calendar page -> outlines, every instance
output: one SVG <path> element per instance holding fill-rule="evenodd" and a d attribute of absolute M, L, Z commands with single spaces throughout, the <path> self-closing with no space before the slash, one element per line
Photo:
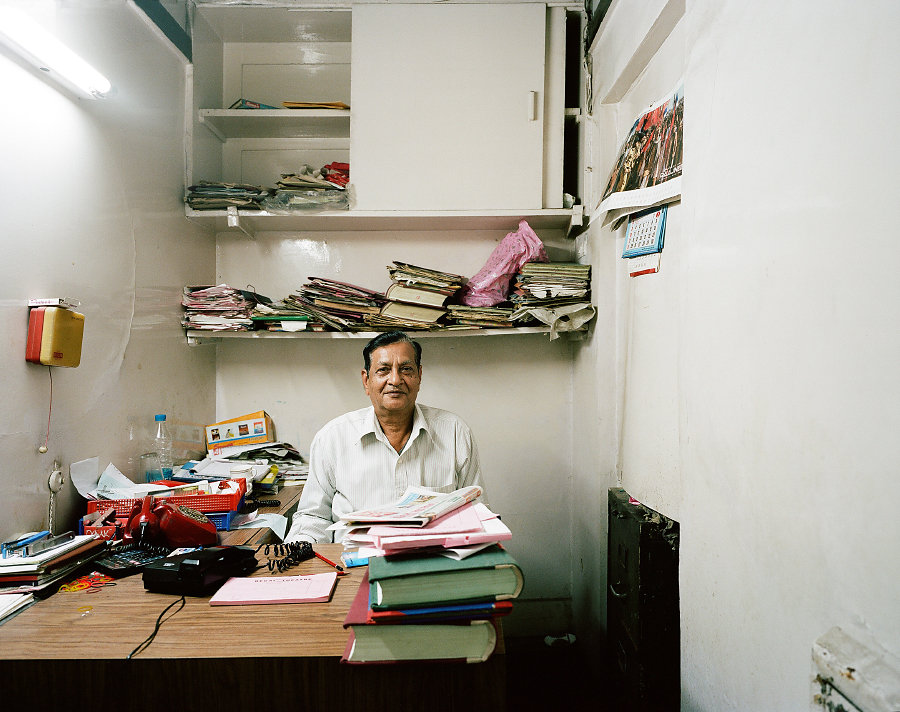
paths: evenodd
<path fill-rule="evenodd" d="M 661 206 L 635 214 L 630 217 L 626 233 L 625 245 L 622 258 L 630 258 L 660 252 L 663 247 L 667 206 Z"/>

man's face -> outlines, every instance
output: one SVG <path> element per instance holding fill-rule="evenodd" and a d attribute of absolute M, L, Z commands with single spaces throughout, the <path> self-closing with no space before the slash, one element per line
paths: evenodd
<path fill-rule="evenodd" d="M 370 356 L 370 372 L 362 371 L 362 380 L 367 394 L 372 402 L 377 414 L 382 415 L 412 414 L 421 381 L 421 368 L 416 365 L 414 348 L 410 343 L 398 342 L 381 347 L 373 351 Z"/>

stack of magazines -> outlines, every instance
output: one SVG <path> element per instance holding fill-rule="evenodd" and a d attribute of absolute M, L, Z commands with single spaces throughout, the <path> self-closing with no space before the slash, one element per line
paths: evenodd
<path fill-rule="evenodd" d="M 220 331 L 243 331 L 253 329 L 251 315 L 256 304 L 270 302 L 268 298 L 248 290 L 240 290 L 223 284 L 214 286 L 185 286 L 183 290 L 182 306 L 185 310 L 181 324 L 188 329 Z"/>
<path fill-rule="evenodd" d="M 269 189 L 259 186 L 245 184 L 205 181 L 200 181 L 200 183 L 190 186 L 185 202 L 192 208 L 196 210 L 209 210 L 224 209 L 230 207 L 259 210 L 262 202 L 269 194 Z"/>

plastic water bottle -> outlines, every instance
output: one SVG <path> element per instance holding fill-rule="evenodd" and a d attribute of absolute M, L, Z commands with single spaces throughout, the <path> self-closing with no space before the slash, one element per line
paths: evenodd
<path fill-rule="evenodd" d="M 167 425 L 165 414 L 155 414 L 156 432 L 154 440 L 154 448 L 158 457 L 162 479 L 170 479 L 173 473 L 173 441 Z"/>

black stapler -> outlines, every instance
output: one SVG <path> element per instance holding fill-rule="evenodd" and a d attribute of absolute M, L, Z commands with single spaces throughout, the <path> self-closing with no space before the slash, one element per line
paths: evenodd
<path fill-rule="evenodd" d="M 171 557 L 162 558 L 143 566 L 143 586 L 148 591 L 178 595 L 203 596 L 213 594 L 229 577 L 246 575 L 258 568 L 254 550 L 248 547 L 234 546 L 215 546 Z"/>

